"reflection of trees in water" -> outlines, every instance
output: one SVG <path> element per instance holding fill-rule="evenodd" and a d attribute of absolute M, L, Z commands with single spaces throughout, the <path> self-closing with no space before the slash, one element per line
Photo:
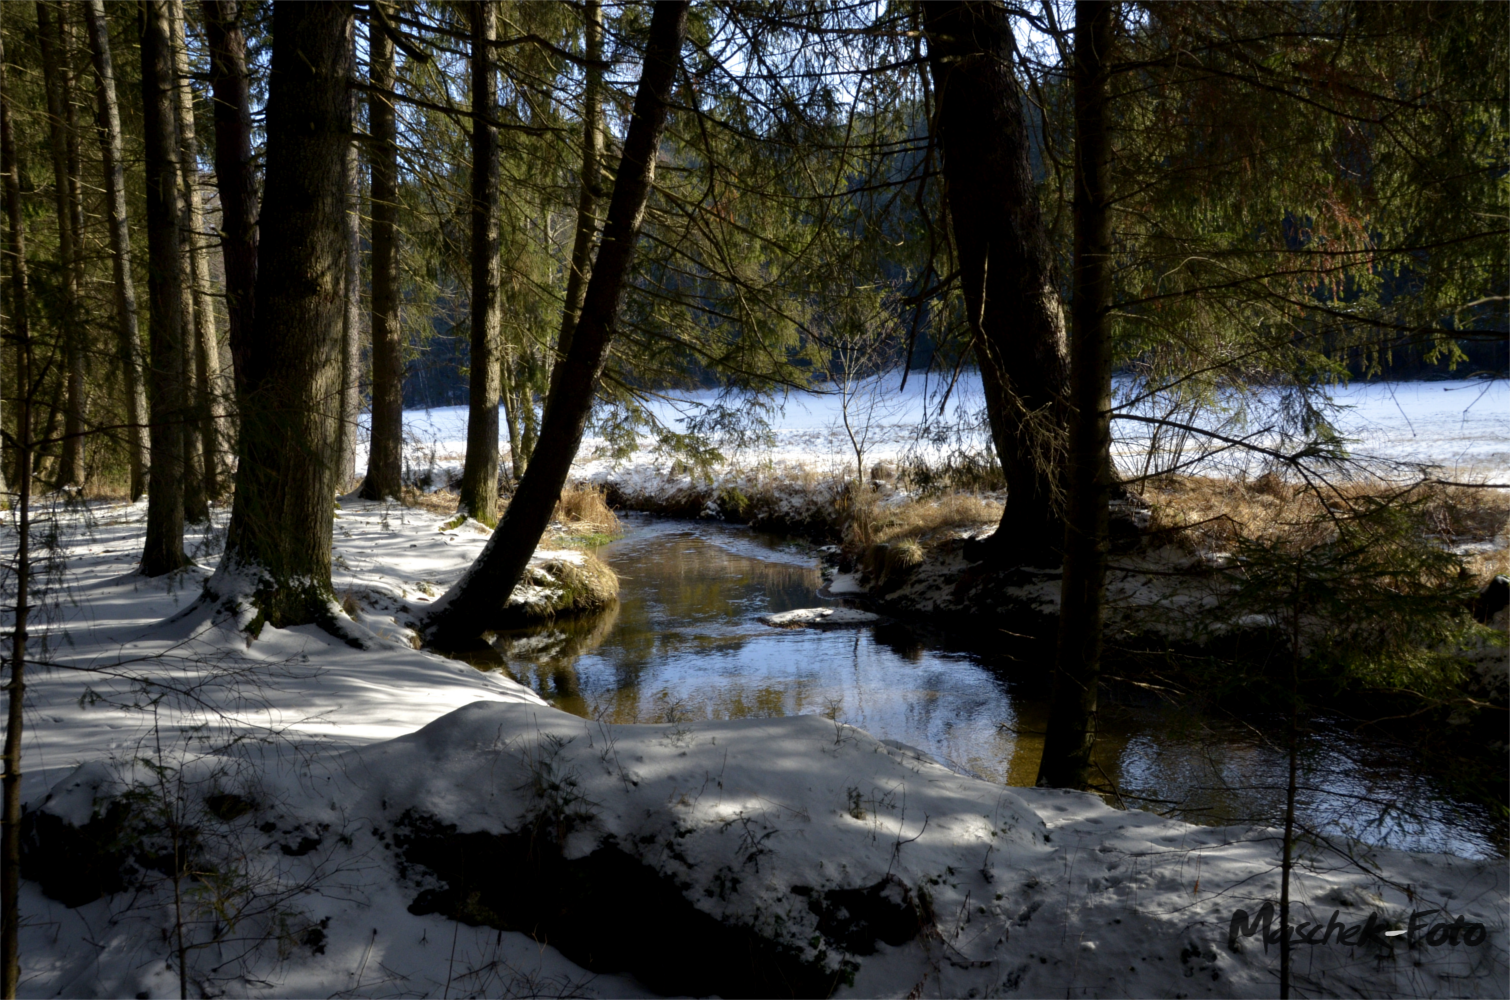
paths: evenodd
<path fill-rule="evenodd" d="M 736 653 L 750 637 L 741 609 L 760 613 L 810 606 L 822 578 L 816 567 L 769 561 L 737 554 L 694 535 L 668 535 L 605 548 L 598 553 L 610 566 L 622 571 L 620 602 L 600 615 L 559 621 L 544 627 L 494 634 L 488 650 L 470 658 L 482 665 L 495 661 L 562 710 L 616 722 L 660 722 L 669 712 L 690 718 L 737 718 L 781 715 L 808 708 L 804 684 L 794 689 L 779 685 L 743 684 L 735 680 L 703 698 L 667 707 L 665 691 L 657 695 L 641 689 L 653 681 L 654 669 L 679 656 L 714 657 Z M 578 670 L 579 657 L 596 652 L 612 673 L 611 688 L 583 693 Z"/>
<path fill-rule="evenodd" d="M 663 535 L 609 547 L 601 554 L 622 576 L 621 604 L 605 614 L 497 636 L 485 654 L 565 711 L 618 723 L 669 723 L 818 713 L 918 746 L 984 777 L 1014 785 L 1031 785 L 1036 777 L 1046 719 L 1045 658 L 1032 641 L 1003 632 L 988 644 L 946 630 L 895 622 L 852 632 L 779 633 L 751 623 L 754 614 L 812 606 L 820 574 L 805 566 L 768 562 L 725 549 L 694 535 Z M 1192 706 L 1182 708 L 1129 696 L 1103 705 L 1094 761 L 1119 788 L 1125 804 L 1201 823 L 1274 823 L 1282 812 L 1287 766 L 1282 748 L 1264 741 L 1262 719 L 1250 727 Z M 1306 741 L 1301 783 L 1326 789 L 1302 793 L 1301 816 L 1310 828 L 1438 849 L 1457 845 L 1468 854 L 1482 850 L 1500 828 L 1490 815 L 1463 814 L 1403 753 L 1359 737 L 1341 724 Z"/>
<path fill-rule="evenodd" d="M 513 676 L 562 709 L 582 716 L 586 707 L 575 668 L 578 658 L 599 648 L 613 631 L 620 617 L 620 607 L 616 603 L 597 614 L 558 620 L 550 625 L 533 629 L 496 633 L 490 639 L 490 645 Z"/>
<path fill-rule="evenodd" d="M 609 658 L 618 688 L 639 684 L 646 669 L 678 655 L 718 656 L 733 653 L 744 645 L 749 636 L 735 631 L 744 627 L 741 609 L 762 613 L 812 606 L 822 576 L 815 567 L 767 561 L 737 554 L 693 535 L 671 535 L 604 549 L 599 555 L 622 575 L 620 623 Z"/>

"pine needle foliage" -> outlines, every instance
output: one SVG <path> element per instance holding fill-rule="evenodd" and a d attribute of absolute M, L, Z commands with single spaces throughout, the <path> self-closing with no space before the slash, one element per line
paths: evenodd
<path fill-rule="evenodd" d="M 1363 690 L 1408 695 L 1429 701 L 1453 697 L 1462 679 L 1461 649 L 1476 637 L 1492 634 L 1473 620 L 1468 609 L 1475 591 L 1459 557 L 1428 536 L 1429 514 L 1426 497 L 1363 497 L 1324 511 L 1284 533 L 1242 538 L 1237 542 L 1227 612 L 1232 617 L 1261 616 L 1282 641 L 1285 655 L 1314 696 L 1321 697 L 1344 690 Z"/>

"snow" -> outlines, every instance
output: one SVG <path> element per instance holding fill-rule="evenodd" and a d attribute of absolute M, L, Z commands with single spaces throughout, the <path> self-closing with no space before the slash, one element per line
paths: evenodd
<path fill-rule="evenodd" d="M 484 697 L 540 704 L 538 696 L 504 677 L 408 647 L 414 633 L 397 620 L 422 608 L 476 556 L 486 538 L 464 528 L 438 533 L 443 518 L 396 506 L 347 500 L 336 521 L 333 581 L 337 595 L 354 595 L 362 625 L 393 640 L 379 649 L 357 650 L 315 627 L 266 628 L 251 642 L 225 617 L 216 618 L 195 600 L 217 564 L 227 513 L 217 510 L 215 531 L 186 535 L 186 546 L 199 565 L 167 578 L 147 579 L 134 573 L 145 521 L 146 503 L 60 512 L 64 543 L 38 572 L 58 575 L 62 584 L 46 589 L 32 641 L 48 646 L 50 664 L 32 675 L 23 750 L 27 760 L 22 797 L 35 799 L 79 761 L 103 753 L 130 754 L 151 735 L 154 721 L 171 726 L 180 705 L 193 705 L 222 724 L 271 737 L 344 745 L 384 740 L 413 731 L 440 715 Z"/>
<path fill-rule="evenodd" d="M 1510 474 L 1510 379 L 1459 379 L 1409 382 L 1357 382 L 1328 388 L 1324 393 L 1336 407 L 1333 417 L 1354 458 L 1377 463 L 1407 463 L 1436 467 L 1445 478 L 1486 478 L 1504 482 Z M 978 373 L 966 370 L 955 381 L 919 372 L 911 372 L 904 387 L 896 374 L 867 385 L 862 395 L 866 406 L 866 464 L 899 462 L 911 456 L 935 461 L 951 452 L 955 441 L 932 441 L 927 434 L 952 427 L 968 428 L 961 445 L 983 447 L 978 416 L 984 405 Z M 835 393 L 792 391 L 775 398 L 770 447 L 753 448 L 741 456 L 747 462 L 807 466 L 825 470 L 853 467 L 854 453 L 842 428 L 841 397 Z M 405 411 L 406 455 L 411 469 L 459 473 L 466 437 L 466 407 Z M 1224 411 L 1172 417 L 1239 438 L 1256 433 L 1275 423 L 1276 393 L 1259 390 L 1244 398 L 1227 396 Z M 1161 456 L 1168 465 L 1191 462 L 1186 471 L 1262 471 L 1262 458 L 1228 450 L 1219 442 L 1191 438 L 1181 453 Z M 673 429 L 684 430 L 684 421 L 712 405 L 741 405 L 742 399 L 727 400 L 716 390 L 674 392 L 651 400 L 646 408 Z M 588 435 L 573 471 L 580 478 L 632 475 L 653 463 L 643 454 L 618 463 L 604 457 L 605 441 Z M 1151 427 L 1126 420 L 1114 421 L 1114 453 L 1125 474 L 1142 473 Z M 1130 383 L 1119 379 L 1114 387 L 1119 407 L 1130 413 L 1165 417 L 1167 403 L 1162 397 L 1129 406 Z M 1257 434 L 1253 443 L 1269 446 L 1277 441 L 1272 434 Z M 1212 453 L 1197 461 L 1203 446 Z"/>
<path fill-rule="evenodd" d="M 208 957 L 195 966 L 235 995 L 318 995 L 350 990 L 357 965 L 381 969 L 384 992 L 429 993 L 440 987 L 449 933 L 462 940 L 469 970 L 490 944 L 558 976 L 575 976 L 587 994 L 633 995 L 636 983 L 620 979 L 594 980 L 516 934 L 488 935 L 406 910 L 423 893 L 489 892 L 488 882 L 445 884 L 411 868 L 405 879 L 394 843 L 426 823 L 499 838 L 534 830 L 538 849 L 578 863 L 615 851 L 679 888 L 685 905 L 775 943 L 790 961 L 835 977 L 839 996 L 1265 995 L 1274 989 L 1277 954 L 1253 938 L 1228 947 L 1232 915 L 1277 896 L 1278 844 L 1273 830 L 1195 827 L 1142 812 L 1116 810 L 1086 793 L 1006 788 L 953 773 L 915 751 L 881 743 L 863 732 L 816 716 L 618 727 L 519 702 L 488 701 L 462 707 L 408 736 L 347 751 L 288 760 L 235 787 L 260 804 L 240 825 L 266 880 L 311 887 L 296 900 L 302 925 L 324 927 L 324 953 L 275 962 L 272 947 L 211 970 Z M 1309 993 L 1504 996 L 1507 985 L 1505 909 L 1510 900 L 1503 863 L 1307 843 L 1294 879 L 1295 922 L 1363 924 L 1370 913 L 1391 928 L 1407 929 L 1413 912 L 1435 910 L 1485 929 L 1476 946 L 1298 946 L 1295 983 Z M 29 896 L 49 928 L 115 924 L 91 946 L 63 954 L 42 947 L 41 919 L 22 938 L 50 961 L 28 969 L 27 992 L 167 990 L 174 984 L 152 963 L 151 914 L 96 901 L 72 913 Z M 646 961 L 675 962 L 678 944 L 664 940 Z"/>
<path fill-rule="evenodd" d="M 192 883 L 190 929 L 202 939 L 220 916 L 214 891 L 249 900 L 237 944 L 200 948 L 189 959 L 202 987 L 228 996 L 506 994 L 651 995 L 632 975 L 595 975 L 561 951 L 523 935 L 409 910 L 437 876 L 407 863 L 393 845 L 406 817 L 423 816 L 462 832 L 507 836 L 556 818 L 563 858 L 580 861 L 611 847 L 678 887 L 687 906 L 781 944 L 797 960 L 854 980 L 839 995 L 1266 995 L 1274 990 L 1278 953 L 1253 939 L 1227 947 L 1232 912 L 1278 896 L 1278 843 L 1271 828 L 1196 827 L 1074 793 L 1005 787 L 949 770 L 922 751 L 816 716 L 631 726 L 585 720 L 556 710 L 509 678 L 411 647 L 412 623 L 474 560 L 490 534 L 484 526 L 402 507 L 343 498 L 335 525 L 333 585 L 371 641 L 359 650 L 313 627 L 263 629 L 254 640 L 195 601 L 219 561 L 227 512 L 185 539 L 197 566 L 163 580 L 135 575 L 146 504 L 58 506 L 59 543 L 41 554 L 37 643 L 47 664 L 30 671 L 22 798 L 74 828 L 89 822 L 128 781 L 162 780 L 156 806 L 202 808 L 206 794 L 235 790 L 255 808 L 225 821 L 217 868 L 235 885 Z M 1296 954 L 1297 981 L 1308 992 L 1506 996 L 1510 882 L 1503 863 L 1308 841 L 1292 889 L 1306 921 L 1381 919 L 1404 928 L 1412 911 L 1434 909 L 1486 927 L 1483 944 L 1419 947 L 1304 946 Z M 175 995 L 171 884 L 159 877 L 138 890 L 69 908 L 23 883 L 23 995 Z M 1358 453 L 1438 465 L 1453 477 L 1510 475 L 1510 396 L 1503 381 L 1354 386 L 1338 393 Z M 790 396 L 768 460 L 840 465 L 849 444 L 833 430 L 834 396 Z M 460 464 L 464 410 L 405 414 L 411 455 Z M 871 890 L 875 900 L 917 915 L 917 933 L 895 943 L 874 940 L 837 901 Z M 912 446 L 926 391 L 910 386 L 871 441 L 872 460 L 897 461 Z M 978 403 L 978 384 L 964 376 L 954 398 L 960 415 Z M 613 471 L 588 445 L 578 474 Z M 658 475 L 648 458 L 613 474 Z M 836 594 L 860 585 L 844 575 L 828 586 Z"/>
<path fill-rule="evenodd" d="M 842 627 L 874 624 L 882 619 L 878 614 L 855 609 L 825 607 L 797 609 L 780 613 L 761 616 L 757 619 L 764 624 L 779 628 L 808 627 Z"/>

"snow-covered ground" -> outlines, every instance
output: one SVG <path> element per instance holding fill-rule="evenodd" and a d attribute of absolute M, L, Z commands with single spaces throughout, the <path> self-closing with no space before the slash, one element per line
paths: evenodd
<path fill-rule="evenodd" d="M 481 550 L 487 530 L 400 506 L 347 501 L 335 524 L 335 587 L 375 639 L 359 651 L 315 628 L 265 629 L 253 640 L 194 603 L 223 543 L 224 518 L 186 540 L 198 566 L 165 581 L 135 576 L 146 505 L 97 505 L 56 509 L 57 545 L 42 552 L 35 667 L 27 701 L 23 798 L 40 811 L 31 822 L 33 856 L 49 858 L 43 879 L 88 879 L 95 871 L 69 831 L 105 814 L 124 777 L 139 783 L 132 820 L 106 846 L 139 859 L 138 887 L 72 908 L 23 885 L 22 994 L 40 996 L 176 995 L 180 929 L 193 991 L 214 995 L 642 995 L 652 992 L 768 992 L 772 985 L 718 949 L 750 948 L 805 984 L 836 984 L 840 995 L 1267 995 L 1276 989 L 1277 945 L 1250 936 L 1228 943 L 1235 913 L 1278 898 L 1278 846 L 1273 829 L 1197 827 L 1071 793 L 1009 788 L 953 772 L 914 750 L 816 716 L 619 727 L 564 714 L 508 678 L 413 648 L 404 621 L 424 610 Z M 1507 932 L 1510 886 L 1504 864 L 1308 841 L 1292 889 L 1301 913 L 1294 982 L 1308 993 L 1505 996 L 1510 990 Z M 1502 382 L 1352 387 L 1344 427 L 1360 453 L 1439 465 L 1454 478 L 1510 473 L 1510 395 Z M 521 837 L 557 859 L 562 901 L 603 865 L 649 880 L 673 935 L 606 883 L 574 911 L 514 913 L 535 903 L 509 895 Z M 848 461 L 833 396 L 789 398 L 764 458 L 818 465 Z M 406 414 L 411 466 L 460 464 L 466 413 L 458 408 Z M 926 393 L 911 386 L 890 413 L 877 409 L 871 458 L 896 459 L 913 446 Z M 195 870 L 176 899 L 161 845 L 175 829 Z M 615 974 L 595 975 L 592 939 L 634 943 Z M 545 926 L 555 947 L 486 925 Z M 953 398 L 968 413 L 976 388 L 965 378 Z M 606 470 L 588 448 L 578 474 Z M 492 851 L 504 874 L 470 863 Z"/>
<path fill-rule="evenodd" d="M 283 630 L 267 628 L 252 642 L 234 632 L 234 623 L 191 608 L 217 563 L 228 511 L 216 511 L 216 530 L 206 533 L 191 526 L 185 545 L 198 565 L 172 577 L 147 579 L 134 572 L 144 532 L 146 501 L 132 505 L 97 505 L 58 512 L 64 542 L 35 569 L 50 579 L 34 596 L 43 604 L 32 622 L 33 656 L 41 644 L 50 663 L 31 678 L 23 751 L 27 760 L 22 797 L 33 800 L 80 761 L 104 754 L 131 755 L 152 738 L 154 719 L 172 727 L 182 711 L 203 712 L 207 724 L 254 733 L 273 742 L 332 743 L 344 746 L 393 738 L 413 731 L 445 713 L 484 697 L 541 704 L 539 697 L 501 676 L 410 648 L 411 632 L 394 621 L 399 608 L 420 609 L 441 592 L 480 551 L 487 538 L 474 523 L 439 533 L 440 517 L 395 505 L 348 501 L 336 519 L 333 581 L 337 595 L 355 594 L 362 624 L 391 640 L 383 651 L 357 650 L 311 626 Z M 7 553 L 14 553 L 13 528 L 0 541 Z M 378 604 L 387 614 L 365 613 Z"/>
<path fill-rule="evenodd" d="M 1332 415 L 1353 456 L 1365 461 L 1436 466 L 1441 478 L 1502 481 L 1510 472 L 1510 380 L 1475 380 L 1351 383 L 1328 392 L 1337 409 Z M 942 442 L 929 436 L 956 427 L 975 427 L 983 402 L 978 374 L 964 371 L 951 386 L 937 376 L 913 373 L 904 388 L 896 375 L 868 387 L 851 406 L 855 425 L 864 428 L 866 462 L 896 462 L 912 456 L 935 461 L 957 446 L 983 447 L 978 430 Z M 793 393 L 772 400 L 770 443 L 737 455 L 745 463 L 805 464 L 820 470 L 852 465 L 855 456 L 842 424 L 842 399 L 839 394 Z M 1221 442 L 1166 429 L 1159 434 L 1159 453 L 1152 466 L 1144 466 L 1152 436 L 1150 425 L 1125 419 L 1114 422 L 1114 453 L 1126 474 L 1179 465 L 1184 471 L 1222 473 L 1259 470 L 1264 458 L 1228 448 Z M 1160 398 L 1128 406 L 1129 385 L 1118 383 L 1119 401 L 1128 413 L 1172 419 L 1259 444 L 1274 444 L 1276 395 L 1257 390 L 1248 399 L 1230 398 L 1226 412 L 1173 412 Z M 459 471 L 466 447 L 466 407 L 405 411 L 406 456 L 413 470 Z M 652 401 L 648 409 L 674 431 L 713 405 L 739 408 L 741 399 L 726 399 L 711 391 L 680 392 Z M 649 456 L 638 455 L 618 464 L 603 457 L 604 441 L 589 437 L 580 452 L 575 472 L 584 478 L 646 465 Z"/>

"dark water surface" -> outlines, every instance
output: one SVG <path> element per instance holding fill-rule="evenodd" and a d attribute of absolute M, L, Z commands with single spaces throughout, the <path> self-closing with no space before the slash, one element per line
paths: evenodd
<path fill-rule="evenodd" d="M 810 549 L 728 524 L 630 517 L 626 536 L 596 551 L 621 575 L 621 604 L 599 618 L 498 636 L 491 643 L 509 672 L 565 711 L 625 724 L 821 713 L 926 751 L 958 771 L 1010 785 L 1031 785 L 1036 775 L 1048 709 L 1041 682 L 1052 664 L 1018 661 L 1003 653 L 950 650 L 940 636 L 924 636 L 899 623 L 846 630 L 774 629 L 755 621 L 760 614 L 821 605 L 819 566 Z M 1285 753 L 1252 726 L 1153 704 L 1104 708 L 1096 758 L 1102 770 L 1117 783 L 1126 803 L 1205 823 L 1280 823 L 1287 770 Z M 1306 748 L 1299 815 L 1305 825 L 1330 837 L 1354 836 L 1368 843 L 1478 857 L 1502 854 L 1495 820 L 1484 805 L 1455 799 L 1400 748 L 1363 739 L 1339 725 L 1320 720 Z"/>

